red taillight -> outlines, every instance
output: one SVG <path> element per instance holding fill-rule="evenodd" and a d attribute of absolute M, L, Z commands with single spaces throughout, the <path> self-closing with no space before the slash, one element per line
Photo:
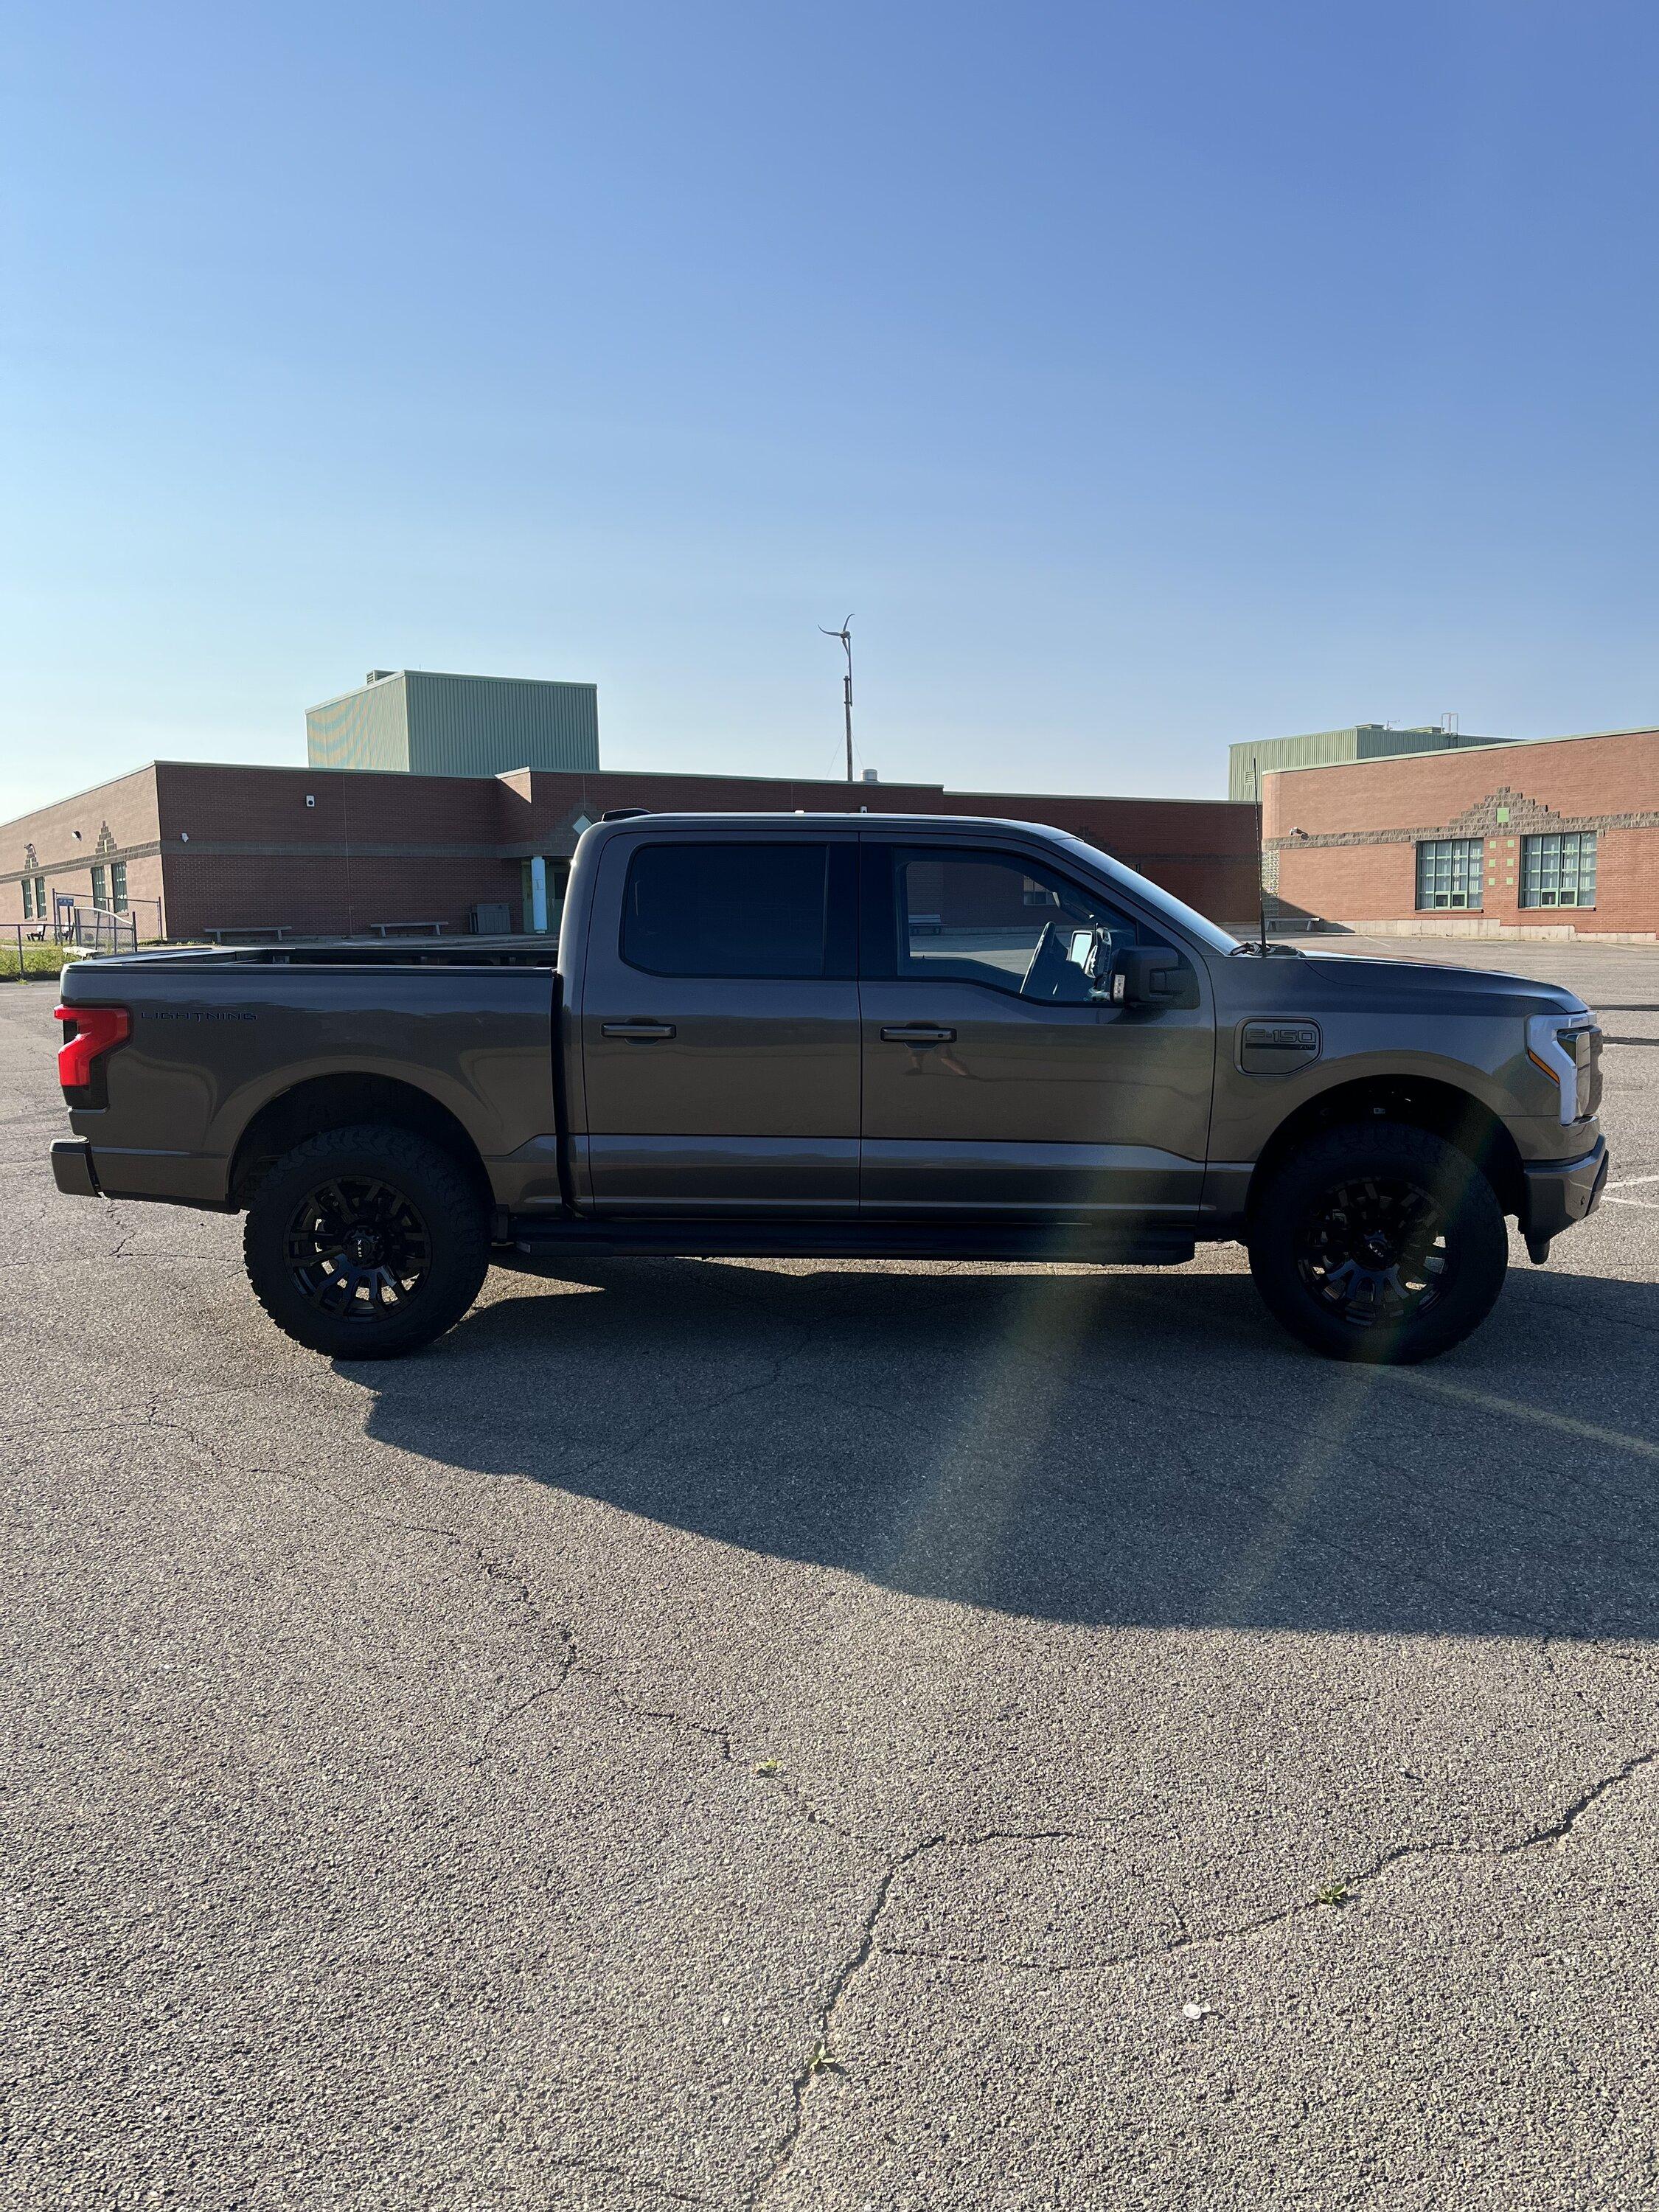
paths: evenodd
<path fill-rule="evenodd" d="M 59 1081 L 66 1094 L 81 1094 L 75 1103 L 84 1103 L 94 1085 L 95 1064 L 131 1036 L 131 1024 L 130 1012 L 123 1006 L 92 1005 L 71 1006 L 59 1004 L 54 1010 L 54 1018 L 65 1025 L 64 1037 L 58 1054 Z"/>

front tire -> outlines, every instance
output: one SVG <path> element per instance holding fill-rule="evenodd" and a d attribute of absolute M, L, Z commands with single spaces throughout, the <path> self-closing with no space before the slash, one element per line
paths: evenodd
<path fill-rule="evenodd" d="M 1466 1154 L 1426 1131 L 1407 1125 L 1377 1121 L 1328 1129 L 1285 1161 L 1272 1175 L 1257 1206 L 1248 1243 L 1252 1273 L 1263 1301 L 1283 1327 L 1312 1349 L 1334 1359 L 1373 1364 L 1408 1364 L 1434 1358 L 1468 1336 L 1488 1315 L 1506 1279 L 1508 1242 L 1504 1217 L 1490 1180 Z"/>
<path fill-rule="evenodd" d="M 275 1161 L 262 1177 L 246 1213 L 243 1242 L 247 1275 L 258 1299 L 276 1327 L 307 1349 L 343 1360 L 389 1358 L 425 1346 L 457 1322 L 477 1296 L 489 1265 L 488 1216 L 480 1194 L 450 1153 L 410 1131 L 363 1124 L 321 1133 Z"/>

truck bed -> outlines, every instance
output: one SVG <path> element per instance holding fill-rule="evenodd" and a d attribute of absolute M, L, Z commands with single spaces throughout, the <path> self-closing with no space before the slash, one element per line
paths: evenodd
<path fill-rule="evenodd" d="M 392 1118 L 413 1127 L 459 1127 L 483 1163 L 495 1203 L 512 1209 L 558 1203 L 558 1131 L 553 1058 L 558 980 L 547 949 L 498 945 L 367 946 L 356 944 L 153 951 L 86 960 L 64 971 L 64 1007 L 106 1004 L 126 1009 L 131 1033 L 103 1064 L 98 1099 L 71 1109 L 71 1127 L 88 1142 L 94 1186 L 108 1195 L 171 1200 L 209 1207 L 235 1203 L 251 1164 L 325 1103 L 332 1121 Z"/>

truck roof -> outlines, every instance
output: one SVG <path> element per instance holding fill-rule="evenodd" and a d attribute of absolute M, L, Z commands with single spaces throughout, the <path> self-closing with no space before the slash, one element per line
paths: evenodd
<path fill-rule="evenodd" d="M 750 829 L 757 827 L 821 831 L 827 828 L 870 827 L 969 830 L 998 830 L 1064 839 L 1071 834 L 1052 824 L 1016 818 L 942 813 L 882 812 L 862 807 L 854 810 L 782 811 L 681 811 L 627 810 L 593 826 L 617 829 L 645 823 L 653 827 L 679 827 Z"/>

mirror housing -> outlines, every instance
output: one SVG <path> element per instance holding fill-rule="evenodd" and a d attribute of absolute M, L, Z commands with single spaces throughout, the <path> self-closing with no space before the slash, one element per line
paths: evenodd
<path fill-rule="evenodd" d="M 1118 1007 L 1187 1008 L 1198 1003 L 1180 955 L 1168 947 L 1128 947 L 1118 953 L 1113 967 L 1109 993 L 1110 1003 Z"/>

